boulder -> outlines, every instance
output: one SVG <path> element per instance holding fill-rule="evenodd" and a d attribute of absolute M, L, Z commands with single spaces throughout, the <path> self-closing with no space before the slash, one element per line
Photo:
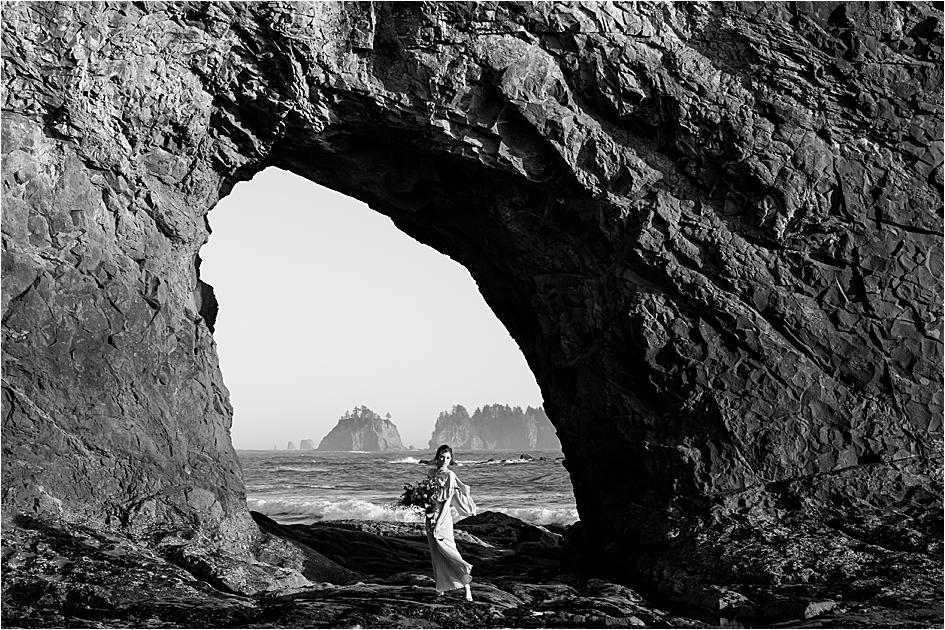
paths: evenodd
<path fill-rule="evenodd" d="M 275 566 L 267 563 L 249 562 L 245 559 L 209 550 L 201 543 L 166 548 L 165 553 L 169 559 L 195 576 L 204 580 L 222 590 L 244 595 L 281 594 L 311 586 L 311 582 L 301 573 L 295 569 Z"/>
<path fill-rule="evenodd" d="M 496 546 L 510 549 L 526 543 L 543 547 L 559 547 L 561 536 L 540 526 L 535 526 L 500 512 L 486 511 L 473 516 L 465 518 L 455 523 L 454 528 L 471 534 L 482 540 Z"/>
<path fill-rule="evenodd" d="M 360 572 L 349 569 L 320 553 L 316 549 L 297 537 L 289 527 L 282 525 L 260 513 L 251 510 L 250 514 L 261 531 L 283 542 L 282 548 L 270 546 L 257 555 L 262 560 L 277 565 L 291 562 L 294 568 L 312 582 L 327 582 L 335 584 L 351 584 L 363 578 Z"/>

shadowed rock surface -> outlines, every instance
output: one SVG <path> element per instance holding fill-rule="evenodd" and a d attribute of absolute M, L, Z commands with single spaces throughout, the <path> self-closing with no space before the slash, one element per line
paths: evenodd
<path fill-rule="evenodd" d="M 671 607 L 647 594 L 621 584 L 561 571 L 559 564 L 564 548 L 549 539 L 536 546 L 511 548 L 498 544 L 510 529 L 525 532 L 534 527 L 500 514 L 483 513 L 471 525 L 491 542 L 469 536 L 463 521 L 456 523 L 459 551 L 474 564 L 473 604 L 465 603 L 459 590 L 439 599 L 435 594 L 426 542 L 419 524 L 348 521 L 284 526 L 252 513 L 271 546 L 279 543 L 312 558 L 315 546 L 336 553 L 343 567 L 321 556 L 320 570 L 347 572 L 333 575 L 337 583 L 309 572 L 312 582 L 284 579 L 293 572 L 269 567 L 272 582 L 267 592 L 250 595 L 239 590 L 247 584 L 223 583 L 212 570 L 201 576 L 179 563 L 175 550 L 136 545 L 123 536 L 77 526 L 68 529 L 21 519 L 11 535 L 6 523 L 3 547 L 3 627 L 354 627 L 420 628 L 425 627 L 699 627 L 779 624 L 788 627 L 941 627 L 941 603 L 927 599 L 928 575 L 906 575 L 890 590 L 879 567 L 852 580 L 834 582 L 830 587 L 803 584 L 777 595 L 751 584 L 739 589 L 718 589 L 712 593 L 715 614 Z M 911 552 L 893 552 L 901 561 Z"/>
<path fill-rule="evenodd" d="M 942 406 L 942 10 L 926 3 L 529 4 L 407 3 L 16 3 L 3 6 L 3 440 L 3 511 L 121 532 L 151 544 L 176 535 L 251 558 L 262 536 L 247 514 L 239 466 L 228 436 L 231 413 L 211 334 L 218 307 L 211 288 L 199 279 L 199 249 L 209 235 L 205 215 L 234 184 L 269 166 L 284 168 L 366 202 L 412 236 L 465 264 L 534 371 L 561 442 L 582 521 L 580 565 L 599 574 L 643 577 L 665 593 L 688 597 L 742 580 L 769 588 L 830 582 L 830 568 L 859 557 L 861 545 L 885 540 L 923 575 L 927 551 L 899 552 L 893 542 L 941 524 Z"/>
<path fill-rule="evenodd" d="M 405 450 L 396 426 L 390 420 L 381 417 L 370 409 L 362 406 L 347 412 L 320 442 L 316 450 L 325 451 L 363 451 L 374 452 L 388 450 Z"/>

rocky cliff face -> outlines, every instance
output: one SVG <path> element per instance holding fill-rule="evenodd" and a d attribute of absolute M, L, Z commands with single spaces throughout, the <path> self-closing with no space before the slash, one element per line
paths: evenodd
<path fill-rule="evenodd" d="M 463 405 L 454 406 L 450 411 L 439 413 L 429 444 L 429 448 L 435 448 L 441 444 L 450 444 L 454 449 L 470 450 L 493 449 L 559 449 L 560 445 L 553 426 L 543 409 L 529 407 L 525 409 L 496 404 L 477 408 L 471 417 Z"/>
<path fill-rule="evenodd" d="M 383 418 L 365 406 L 357 407 L 340 418 L 338 423 L 321 441 L 316 450 L 325 451 L 367 451 L 372 452 L 390 450 L 405 450 L 396 426 L 388 419 Z"/>
<path fill-rule="evenodd" d="M 199 249 L 208 236 L 205 215 L 233 184 L 268 166 L 279 166 L 367 202 L 412 236 L 464 263 L 534 370 L 567 459 L 588 546 L 620 572 L 632 565 L 640 549 L 669 549 L 697 540 L 709 567 L 720 557 L 712 523 L 771 523 L 797 517 L 817 532 L 834 517 L 899 512 L 916 519 L 940 498 L 942 415 L 942 13 L 937 5 L 870 3 L 583 4 L 561 3 L 13 3 L 3 8 L 3 509 L 144 532 L 186 528 L 232 538 L 248 531 L 240 469 L 228 437 L 231 412 L 211 336 L 217 304 L 199 276 Z"/>
<path fill-rule="evenodd" d="M 431 438 L 428 443 L 428 448 L 435 449 L 442 444 L 451 445 L 454 449 L 481 450 L 485 448 L 483 441 L 473 426 L 467 410 L 461 405 L 456 405 L 449 411 L 441 412 L 438 417 Z"/>

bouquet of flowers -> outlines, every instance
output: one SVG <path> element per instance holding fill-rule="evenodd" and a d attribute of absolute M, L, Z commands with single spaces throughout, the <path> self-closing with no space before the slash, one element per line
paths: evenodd
<path fill-rule="evenodd" d="M 435 512 L 435 507 L 436 503 L 435 498 L 439 488 L 435 481 L 432 477 L 428 477 L 414 484 L 408 483 L 404 485 L 404 490 L 396 505 L 402 507 L 414 509 L 425 513 L 427 517 L 431 517 Z"/>

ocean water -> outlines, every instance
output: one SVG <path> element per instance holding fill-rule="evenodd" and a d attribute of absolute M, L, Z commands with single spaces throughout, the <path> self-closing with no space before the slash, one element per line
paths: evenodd
<path fill-rule="evenodd" d="M 395 451 L 380 453 L 303 451 L 267 451 L 239 450 L 238 454 L 243 470 L 249 508 L 285 524 L 308 523 L 321 520 L 353 519 L 410 522 L 418 522 L 423 518 L 415 512 L 391 507 L 400 495 L 405 483 L 415 482 L 425 477 L 431 467 L 420 463 L 420 459 L 432 459 L 433 451 Z M 480 512 L 488 510 L 502 512 L 530 523 L 568 525 L 578 520 L 570 479 L 562 463 L 561 451 L 527 451 L 533 460 L 522 458 L 523 451 L 456 451 L 456 461 L 450 468 L 469 486 Z"/>

